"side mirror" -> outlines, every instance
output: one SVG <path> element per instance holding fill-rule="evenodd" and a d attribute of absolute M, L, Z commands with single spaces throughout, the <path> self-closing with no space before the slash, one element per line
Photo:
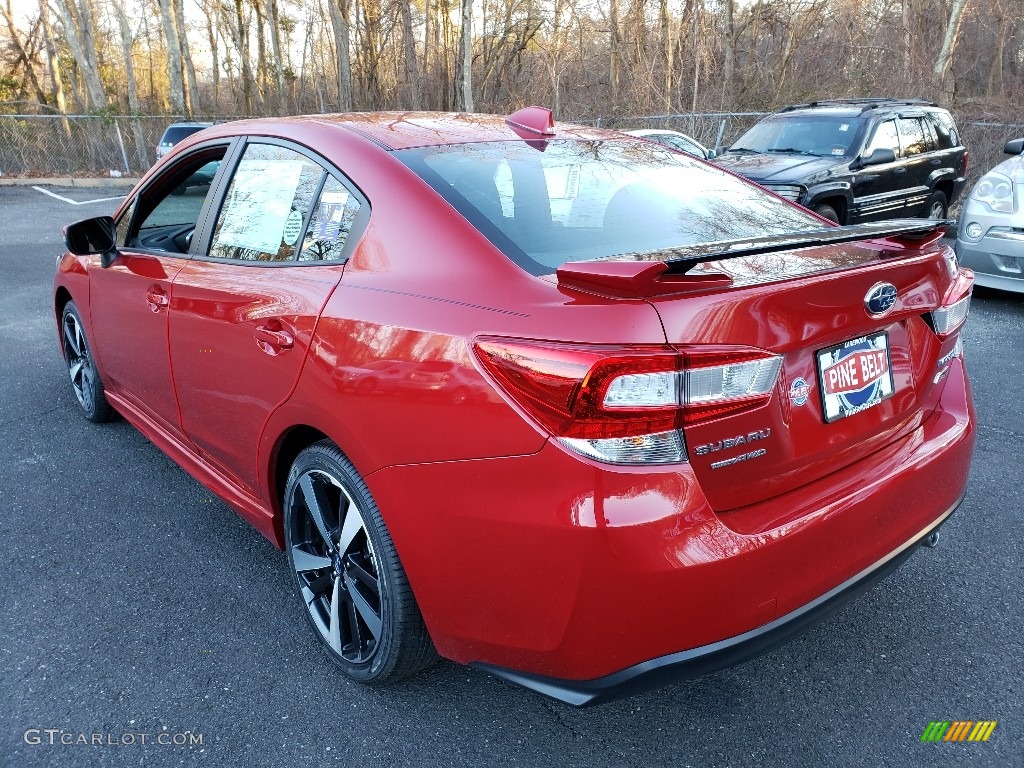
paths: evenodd
<path fill-rule="evenodd" d="M 1020 155 L 1024 149 L 1024 139 L 1015 139 L 1006 143 L 1004 147 L 1004 153 L 1011 155 Z"/>
<path fill-rule="evenodd" d="M 861 160 L 861 166 L 865 167 L 883 164 L 892 163 L 896 161 L 896 153 L 890 148 L 876 148 L 871 154 Z"/>
<path fill-rule="evenodd" d="M 717 155 L 717 151 L 713 149 L 709 149 L 708 151 L 707 149 L 706 159 L 709 160 L 713 159 L 718 156 Z"/>
<path fill-rule="evenodd" d="M 116 256 L 116 227 L 113 220 L 110 216 L 103 216 L 79 221 L 68 225 L 64 230 L 65 242 L 68 251 L 76 255 L 101 255 L 103 267 L 108 266 Z"/>

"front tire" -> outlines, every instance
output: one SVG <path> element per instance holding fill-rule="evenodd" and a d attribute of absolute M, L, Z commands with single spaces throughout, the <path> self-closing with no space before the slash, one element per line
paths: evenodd
<path fill-rule="evenodd" d="M 101 423 L 110 420 L 115 414 L 105 397 L 105 389 L 96 367 L 81 317 L 73 301 L 69 301 L 64 307 L 61 316 L 61 328 L 62 350 L 71 380 L 73 390 L 84 415 L 90 422 Z"/>
<path fill-rule="evenodd" d="M 819 204 L 814 207 L 813 211 L 820 216 L 829 220 L 837 224 L 840 223 L 838 214 L 836 210 L 833 206 L 826 204 Z"/>
<path fill-rule="evenodd" d="M 306 617 L 331 658 L 350 679 L 369 684 L 384 684 L 399 681 L 429 666 L 438 658 L 388 531 L 366 486 L 349 460 L 329 441 L 323 440 L 300 452 L 289 473 L 284 496 L 284 524 L 286 551 Z"/>

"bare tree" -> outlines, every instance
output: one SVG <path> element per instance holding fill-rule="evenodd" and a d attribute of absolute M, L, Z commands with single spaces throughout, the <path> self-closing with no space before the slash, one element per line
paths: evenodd
<path fill-rule="evenodd" d="M 420 81 L 416 51 L 416 43 L 413 31 L 412 12 L 412 0 L 400 0 L 399 4 L 402 20 L 402 33 L 405 75 L 409 96 L 409 107 L 414 110 L 421 110 Z"/>
<path fill-rule="evenodd" d="M 181 115 L 188 114 L 185 101 L 184 84 L 182 74 L 182 52 L 179 40 L 174 5 L 175 0 L 158 0 L 168 60 L 169 96 L 172 112 Z"/>
<path fill-rule="evenodd" d="M 466 112 L 474 112 L 474 105 L 472 86 L 472 45 L 473 23 L 473 0 L 461 0 L 460 64 L 459 71 L 459 108 Z"/>
<path fill-rule="evenodd" d="M 933 69 L 937 82 L 937 87 L 945 91 L 946 87 L 947 77 L 958 37 L 963 14 L 969 0 L 953 0 L 950 8 L 948 21 L 941 48 Z"/>
<path fill-rule="evenodd" d="M 352 94 L 352 79 L 350 53 L 350 0 L 326 0 L 329 7 L 331 22 L 334 38 L 337 61 L 337 74 L 339 109 L 342 113 L 351 111 L 353 107 Z"/>
<path fill-rule="evenodd" d="M 79 73 L 85 84 L 89 103 L 95 109 L 103 109 L 107 103 L 106 93 L 99 76 L 99 69 L 93 30 L 92 13 L 88 0 L 59 0 L 54 0 L 63 25 L 67 43 L 78 69 Z"/>

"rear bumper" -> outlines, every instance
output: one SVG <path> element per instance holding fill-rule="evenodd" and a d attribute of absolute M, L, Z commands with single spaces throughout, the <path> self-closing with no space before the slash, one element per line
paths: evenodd
<path fill-rule="evenodd" d="M 744 662 L 763 654 L 802 634 L 840 609 L 879 582 L 905 562 L 922 543 L 937 530 L 962 502 L 962 498 L 932 524 L 885 557 L 818 598 L 768 624 L 734 637 L 697 648 L 667 655 L 637 664 L 607 676 L 585 681 L 567 680 L 515 671 L 480 662 L 471 663 L 470 666 L 569 705 L 581 707 L 603 703 L 686 679 L 693 678 Z"/>
<path fill-rule="evenodd" d="M 550 442 L 533 455 L 383 468 L 365 479 L 383 514 L 434 642 L 442 656 L 486 670 L 579 706 L 738 662 L 786 640 L 837 608 L 896 566 L 956 507 L 965 492 L 975 435 L 973 404 L 962 360 L 955 359 L 927 419 L 908 436 L 854 464 L 807 485 L 739 511 L 715 514 L 688 465 L 655 468 L 612 467 L 582 460 Z"/>

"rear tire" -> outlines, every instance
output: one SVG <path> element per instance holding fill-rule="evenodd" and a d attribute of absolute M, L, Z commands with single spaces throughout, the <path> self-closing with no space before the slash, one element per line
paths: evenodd
<path fill-rule="evenodd" d="M 826 204 L 818 204 L 813 209 L 816 214 L 837 224 L 840 223 L 838 214 L 836 210 L 833 206 Z"/>
<path fill-rule="evenodd" d="M 947 218 L 948 210 L 948 202 L 946 196 L 942 191 L 936 190 L 927 199 L 924 210 L 924 218 L 932 220 L 941 220 Z"/>
<path fill-rule="evenodd" d="M 420 672 L 438 659 L 390 535 L 369 490 L 349 460 L 331 442 L 324 439 L 299 453 L 289 473 L 284 496 L 284 524 L 286 551 L 306 618 L 331 658 L 349 678 L 365 684 L 388 684 Z"/>
<path fill-rule="evenodd" d="M 84 415 L 90 422 L 101 423 L 109 420 L 114 416 L 114 411 L 106 399 L 104 386 L 96 367 L 81 317 L 73 301 L 69 301 L 64 307 L 61 316 L 61 331 L 62 351 L 71 380 L 73 390 Z"/>

